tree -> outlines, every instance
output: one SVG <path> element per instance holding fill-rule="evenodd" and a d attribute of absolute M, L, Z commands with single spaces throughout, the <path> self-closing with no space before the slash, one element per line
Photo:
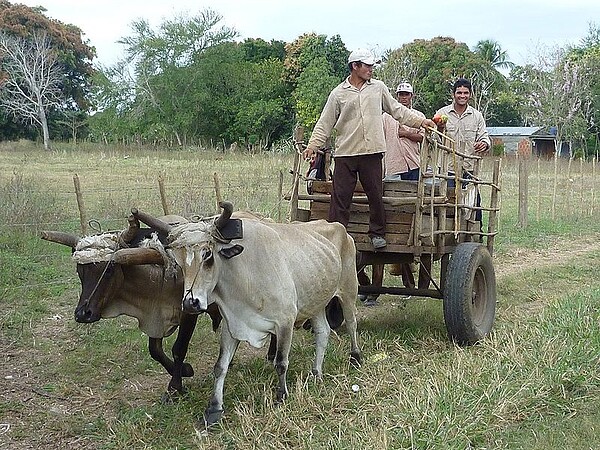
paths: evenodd
<path fill-rule="evenodd" d="M 0 31 L 6 35 L 27 42 L 33 42 L 44 34 L 49 42 L 49 46 L 53 53 L 60 77 L 60 102 L 47 118 L 50 130 L 55 129 L 62 133 L 62 127 L 58 122 L 62 120 L 63 112 L 68 116 L 77 115 L 82 112 L 87 112 L 89 107 L 88 98 L 91 79 L 95 72 L 91 62 L 95 54 L 95 50 L 82 40 L 82 32 L 78 27 L 49 18 L 44 14 L 46 10 L 42 7 L 31 8 L 21 4 L 13 4 L 6 0 L 0 0 Z M 22 131 L 21 136 L 26 136 L 30 131 L 21 127 Z M 4 70 L 0 78 L 9 76 Z"/>
<path fill-rule="evenodd" d="M 118 41 L 125 46 L 126 59 L 118 63 L 118 68 L 107 73 L 117 77 L 111 81 L 123 83 L 130 87 L 129 97 L 135 101 L 129 101 L 130 117 L 136 120 L 139 134 L 150 140 L 168 140 L 173 136 L 179 145 L 183 145 L 185 135 L 192 123 L 195 109 L 191 103 L 195 74 L 191 69 L 206 50 L 221 43 L 229 41 L 238 35 L 234 29 L 218 25 L 223 18 L 211 9 L 206 9 L 191 18 L 183 15 L 162 22 L 155 31 L 146 20 L 140 19 L 131 23 L 132 34 Z"/>
<path fill-rule="evenodd" d="M 490 39 L 485 40 L 480 40 L 476 45 L 474 51 L 478 54 L 485 60 L 489 62 L 493 68 L 500 69 L 512 69 L 516 65 L 509 60 L 507 52 L 503 50 L 497 41 Z"/>
<path fill-rule="evenodd" d="M 1 85 L 0 104 L 17 119 L 25 123 L 29 122 L 38 124 L 42 130 L 44 149 L 50 150 L 50 140 L 48 124 L 48 110 L 61 106 L 61 83 L 62 79 L 56 53 L 52 50 L 50 39 L 44 31 L 34 31 L 29 39 L 13 36 L 0 31 L 1 66 L 6 75 Z"/>
<path fill-rule="evenodd" d="M 401 81 L 409 81 L 415 89 L 415 94 L 414 106 L 430 117 L 441 107 L 451 101 L 451 86 L 458 77 L 469 78 L 472 82 L 474 90 L 474 104 L 485 111 L 499 80 L 495 71 L 491 68 L 490 63 L 471 51 L 466 44 L 457 41 L 449 37 L 437 37 L 430 40 L 418 39 L 397 49 L 386 51 L 384 66 L 376 71 L 376 76 L 383 81 L 391 88 Z"/>
<path fill-rule="evenodd" d="M 556 130 L 556 149 L 560 152 L 563 141 L 571 141 L 581 136 L 581 129 L 582 119 L 587 111 L 590 111 L 590 81 L 592 77 L 591 68 L 569 55 L 566 49 L 557 47 L 539 49 L 533 63 L 513 72 L 514 84 L 520 94 L 525 100 L 523 108 L 525 118 L 532 125 L 552 127 Z"/>
<path fill-rule="evenodd" d="M 286 46 L 286 57 L 284 61 L 285 71 L 284 75 L 286 80 L 293 88 L 294 109 L 296 113 L 296 121 L 309 129 L 313 128 L 331 90 L 348 75 L 347 60 L 349 53 L 338 34 L 328 39 L 326 35 L 318 35 L 314 33 L 302 35 Z"/>
<path fill-rule="evenodd" d="M 246 60 L 244 44 L 224 43 L 206 50 L 192 68 L 195 81 L 194 90 L 197 115 L 195 121 L 197 134 L 215 141 L 222 142 L 226 145 L 236 142 L 250 150 L 257 148 L 268 149 L 274 141 L 290 131 L 289 125 L 291 114 L 289 85 L 283 81 L 283 62 L 276 58 L 250 61 Z"/>

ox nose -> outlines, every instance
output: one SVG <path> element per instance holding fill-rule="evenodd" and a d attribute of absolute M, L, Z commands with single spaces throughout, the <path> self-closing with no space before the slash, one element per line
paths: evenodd
<path fill-rule="evenodd" d="M 191 293 L 186 293 L 182 303 L 182 307 L 183 311 L 189 314 L 199 314 L 207 311 L 203 307 L 202 309 L 201 303 L 199 299 L 194 297 Z"/>
<path fill-rule="evenodd" d="M 75 318 L 76 322 L 81 323 L 91 323 L 99 320 L 99 316 L 90 309 L 85 304 L 76 308 L 75 313 Z"/>

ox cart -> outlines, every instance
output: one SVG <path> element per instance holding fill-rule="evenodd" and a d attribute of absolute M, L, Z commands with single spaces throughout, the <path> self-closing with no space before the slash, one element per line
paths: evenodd
<path fill-rule="evenodd" d="M 494 160 L 491 169 L 484 174 L 481 157 L 466 154 L 463 146 L 436 132 L 428 132 L 421 149 L 421 172 L 419 181 L 384 180 L 384 200 L 386 215 L 386 247 L 378 251 L 374 250 L 368 235 L 369 211 L 367 199 L 359 183 L 354 194 L 347 231 L 354 239 L 357 250 L 357 267 L 360 285 L 359 295 L 388 294 L 442 299 L 445 324 L 450 338 L 461 345 L 473 344 L 486 336 L 490 331 L 494 322 L 496 303 L 496 283 L 492 257 L 498 221 L 500 182 L 500 159 Z M 319 180 L 300 175 L 302 135 L 296 133 L 297 152 L 293 173 L 294 179 L 290 196 L 290 219 L 302 221 L 327 219 L 332 185 L 327 151 L 322 155 L 325 159 L 325 179 Z M 373 276 L 379 269 L 379 280 L 383 279 L 383 264 L 393 264 L 402 272 L 402 277 L 386 277 L 387 283 L 369 281 L 363 274 L 366 266 L 373 265 Z M 419 266 L 417 284 L 413 276 L 414 266 Z M 452 167 L 468 167 L 468 171 L 454 171 Z M 302 189 L 305 181 L 307 190 Z"/>

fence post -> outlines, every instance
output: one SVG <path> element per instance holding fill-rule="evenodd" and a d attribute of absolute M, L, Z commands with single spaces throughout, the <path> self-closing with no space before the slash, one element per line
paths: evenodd
<path fill-rule="evenodd" d="M 558 151 L 555 151 L 554 160 L 554 170 L 553 191 L 552 196 L 551 217 L 553 221 L 555 219 L 556 203 L 557 192 L 558 178 Z"/>
<path fill-rule="evenodd" d="M 213 176 L 214 180 L 215 189 L 216 201 L 216 213 L 219 214 L 221 209 L 220 208 L 219 204 L 221 203 L 222 199 L 220 188 L 219 180 L 217 172 L 214 172 Z"/>
<path fill-rule="evenodd" d="M 294 221 L 298 219 L 298 202 L 300 173 L 301 157 L 301 153 L 303 149 L 304 141 L 304 126 L 298 125 L 294 131 L 294 150 L 295 154 L 293 166 L 293 182 L 290 203 L 290 221 Z"/>
<path fill-rule="evenodd" d="M 164 185 L 164 179 L 162 174 L 159 174 L 158 179 L 160 197 L 164 215 L 169 215 L 169 210 L 166 198 L 166 195 Z"/>
<path fill-rule="evenodd" d="M 73 178 L 76 196 L 79 212 L 80 220 L 80 224 L 82 236 L 87 236 L 87 223 L 84 204 L 83 197 L 81 190 L 79 178 L 77 174 L 74 174 Z"/>
<path fill-rule="evenodd" d="M 281 206 L 283 198 L 283 180 L 284 176 L 282 170 L 280 170 L 279 173 L 278 199 L 277 206 L 277 222 L 281 223 Z"/>
<path fill-rule="evenodd" d="M 528 213 L 527 209 L 528 191 L 528 174 L 527 159 L 522 155 L 517 155 L 518 161 L 518 173 L 519 179 L 518 186 L 519 192 L 518 196 L 519 200 L 518 207 L 518 225 L 522 228 L 526 228 L 528 224 L 527 219 Z"/>
<path fill-rule="evenodd" d="M 538 157 L 537 160 L 537 193 L 536 214 L 536 221 L 539 221 L 540 217 L 541 199 L 541 195 L 542 190 L 541 187 L 542 183 L 541 172 L 541 164 L 540 157 Z"/>
<path fill-rule="evenodd" d="M 590 216 L 593 216 L 594 212 L 595 195 L 596 173 L 596 158 L 595 156 L 592 160 L 592 172 L 591 191 L 590 196 L 591 200 L 590 205 Z"/>

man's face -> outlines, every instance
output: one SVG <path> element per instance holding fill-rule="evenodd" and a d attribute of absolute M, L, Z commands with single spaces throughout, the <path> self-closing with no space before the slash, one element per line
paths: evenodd
<path fill-rule="evenodd" d="M 465 106 L 467 105 L 470 98 L 470 91 L 467 87 L 461 86 L 456 89 L 453 95 L 454 103 L 459 106 Z"/>
<path fill-rule="evenodd" d="M 412 98 L 412 94 L 408 92 L 398 92 L 397 94 L 397 98 L 399 102 L 405 106 L 410 108 L 411 106 Z"/>
<path fill-rule="evenodd" d="M 372 77 L 373 69 L 374 65 L 370 65 L 360 62 L 356 62 L 358 63 L 354 63 L 354 70 L 357 76 L 361 79 L 367 81 L 371 79 Z"/>

